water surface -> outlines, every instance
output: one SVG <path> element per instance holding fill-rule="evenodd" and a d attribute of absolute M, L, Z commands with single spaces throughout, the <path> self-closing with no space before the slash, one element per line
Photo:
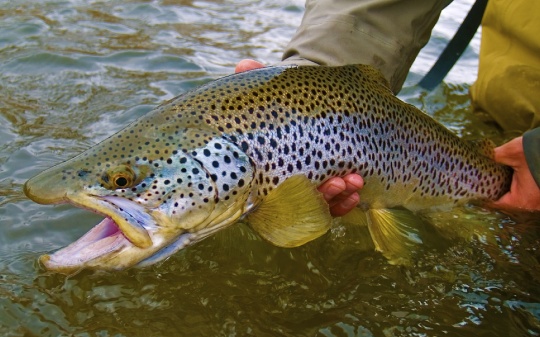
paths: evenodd
<path fill-rule="evenodd" d="M 100 220 L 99 216 L 68 206 L 40 206 L 24 198 L 21 185 L 32 175 L 95 144 L 160 103 L 212 79 L 231 73 L 239 59 L 254 58 L 269 64 L 275 63 L 302 18 L 303 1 L 264 0 L 259 2 L 241 1 L 46 1 L 0 0 L 0 143 L 0 334 L 7 336 L 499 336 L 538 335 L 540 330 L 539 220 L 529 217 L 516 218 L 471 205 L 455 213 L 436 215 L 437 228 L 425 228 L 424 243 L 415 250 L 412 267 L 393 266 L 364 242 L 365 234 L 361 229 L 338 226 L 320 239 L 296 249 L 279 249 L 261 240 L 247 226 L 239 224 L 175 255 L 164 263 L 149 268 L 110 273 L 83 272 L 68 277 L 46 272 L 36 262 L 38 256 L 71 243 Z M 479 44 L 478 35 L 442 85 L 429 94 L 415 86 L 456 29 L 472 1 L 458 1 L 445 11 L 429 44 L 414 65 L 400 97 L 428 112 L 460 135 L 473 139 L 489 136 L 500 142 L 507 137 L 469 111 L 468 88 L 475 79 Z"/>

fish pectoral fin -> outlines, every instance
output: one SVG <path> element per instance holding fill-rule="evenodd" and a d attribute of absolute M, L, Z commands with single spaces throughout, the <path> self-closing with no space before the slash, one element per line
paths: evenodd
<path fill-rule="evenodd" d="M 247 219 L 251 226 L 256 231 L 265 239 L 277 246 L 290 248 L 302 245 L 319 237 L 328 231 L 332 223 L 332 218 L 330 214 L 328 205 L 324 200 L 322 194 L 318 192 L 315 185 L 305 176 L 293 176 L 286 180 L 275 189 L 270 192 L 255 211 L 248 215 Z"/>
<path fill-rule="evenodd" d="M 381 252 L 387 258 L 391 264 L 404 265 L 410 264 L 414 246 L 422 243 L 417 226 L 419 224 L 423 224 L 422 220 L 411 212 L 407 210 L 395 209 L 370 209 L 366 212 L 369 230 L 375 245 L 376 250 Z"/>

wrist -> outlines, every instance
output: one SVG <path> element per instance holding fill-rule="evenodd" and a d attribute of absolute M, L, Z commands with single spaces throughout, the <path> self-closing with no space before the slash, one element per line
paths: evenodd
<path fill-rule="evenodd" d="M 540 187 L 540 127 L 527 131 L 523 136 L 523 151 L 526 163 L 538 187 Z"/>

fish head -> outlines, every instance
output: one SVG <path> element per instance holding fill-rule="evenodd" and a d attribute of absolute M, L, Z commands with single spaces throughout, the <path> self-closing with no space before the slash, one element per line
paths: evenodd
<path fill-rule="evenodd" d="M 68 203 L 103 215 L 105 219 L 74 243 L 49 255 L 44 255 L 39 259 L 48 270 L 69 273 L 84 268 L 110 270 L 117 270 L 137 265 L 143 266 L 152 264 L 234 222 L 250 208 L 251 183 L 254 175 L 250 160 L 237 146 L 223 138 L 205 131 L 190 128 L 179 131 L 177 137 L 163 135 L 165 140 L 156 139 L 155 134 L 140 134 L 133 141 L 133 130 L 137 126 L 126 129 L 69 160 L 40 173 L 25 183 L 24 192 L 32 200 L 41 204 L 57 204 Z"/>

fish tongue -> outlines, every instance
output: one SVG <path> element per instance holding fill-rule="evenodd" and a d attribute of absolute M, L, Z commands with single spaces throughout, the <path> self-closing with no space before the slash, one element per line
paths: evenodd
<path fill-rule="evenodd" d="M 50 255 L 45 255 L 41 257 L 41 261 L 46 261 L 46 265 L 51 263 L 63 265 L 71 265 L 78 264 L 117 249 L 122 242 L 127 244 L 126 238 L 122 234 L 112 219 L 106 218 L 98 224 L 76 241 Z"/>

